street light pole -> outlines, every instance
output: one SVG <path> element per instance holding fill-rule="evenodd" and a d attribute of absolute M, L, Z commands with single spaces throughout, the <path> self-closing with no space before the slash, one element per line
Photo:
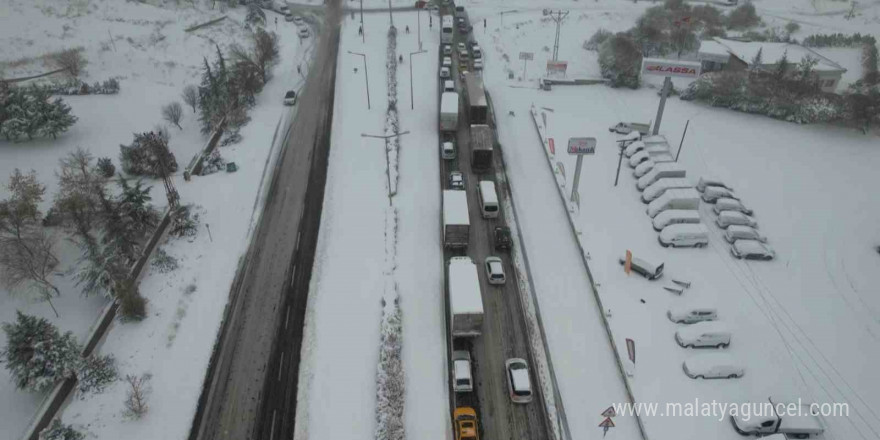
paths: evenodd
<path fill-rule="evenodd" d="M 418 9 L 417 10 L 417 20 L 418 36 L 418 40 L 419 50 L 422 50 L 421 34 L 420 27 L 420 16 L 421 8 L 420 8 Z"/>
<path fill-rule="evenodd" d="M 360 26 L 362 38 L 362 43 L 365 43 L 365 34 L 363 16 L 363 0 L 360 0 Z"/>
<path fill-rule="evenodd" d="M 363 58 L 365 78 L 366 88 L 367 101 L 368 105 L 368 110 L 371 108 L 370 103 L 369 86 L 368 77 L 368 73 L 366 59 L 366 55 L 362 53 L 358 53 L 350 51 L 347 52 L 350 54 L 360 56 Z"/>
<path fill-rule="evenodd" d="M 410 82 L 411 88 L 411 109 L 414 109 L 414 91 L 413 86 L 412 57 L 415 54 L 425 53 L 427 51 L 423 50 L 420 50 L 415 52 L 411 52 L 409 55 Z"/>
<path fill-rule="evenodd" d="M 389 14 L 391 27 L 394 27 L 393 21 L 393 17 L 392 10 L 391 0 L 388 0 Z"/>

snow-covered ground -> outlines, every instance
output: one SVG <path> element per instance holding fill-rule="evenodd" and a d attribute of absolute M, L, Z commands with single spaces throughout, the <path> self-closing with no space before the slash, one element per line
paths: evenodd
<path fill-rule="evenodd" d="M 700 210 L 713 235 L 708 250 L 665 250 L 658 245 L 628 166 L 624 163 L 618 188 L 612 187 L 618 159 L 615 138 L 606 128 L 620 120 L 647 121 L 653 119 L 658 101 L 655 90 L 615 90 L 603 86 L 557 87 L 549 93 L 534 90 L 534 75 L 529 82 L 507 79 L 505 54 L 512 60 L 509 64 L 518 77 L 516 52 L 552 43 L 552 23 L 540 22 L 540 12 L 519 13 L 520 29 L 507 13 L 504 28 L 497 34 L 490 23 L 488 33 L 474 32 L 486 52 L 486 81 L 498 113 L 500 133 L 518 205 L 530 206 L 522 220 L 536 280 L 550 276 L 566 288 L 555 289 L 552 299 L 538 294 L 568 414 L 592 414 L 599 405 L 590 399 L 573 398 L 564 391 L 566 379 L 578 387 L 592 386 L 596 379 L 585 374 L 566 376 L 563 359 L 584 357 L 583 349 L 554 334 L 553 323 L 575 323 L 597 311 L 556 305 L 582 304 L 589 288 L 584 278 L 567 269 L 568 257 L 545 251 L 543 257 L 558 261 L 552 269 L 535 269 L 540 244 L 555 233 L 571 242 L 555 183 L 528 111 L 532 105 L 547 118 L 547 136 L 554 138 L 557 153 L 551 161 L 563 163 L 567 193 L 571 187 L 576 159 L 562 152 L 569 137 L 592 136 L 598 139 L 597 155 L 585 158 L 580 185 L 581 204 L 576 219 L 604 305 L 612 311 L 611 324 L 621 357 L 626 358 L 625 338 L 635 338 L 639 361 L 632 382 L 637 402 L 683 402 L 703 401 L 742 402 L 770 397 L 849 403 L 850 417 L 827 417 L 828 438 L 876 438 L 880 432 L 878 389 L 870 374 L 877 359 L 878 306 L 872 270 L 878 258 L 873 248 L 880 242 L 876 222 L 880 198 L 873 189 L 874 169 L 880 162 L 875 139 L 853 130 L 826 126 L 801 126 L 670 99 L 661 125 L 675 150 L 687 119 L 691 121 L 680 160 L 692 178 L 704 174 L 718 175 L 734 186 L 747 205 L 754 209 L 762 230 L 779 256 L 771 263 L 740 262 L 731 257 L 707 206 Z M 672 339 L 676 326 L 664 316 L 669 306 L 707 304 L 718 308 L 721 319 L 733 327 L 734 341 L 729 351 L 746 365 L 746 378 L 734 381 L 693 381 L 681 373 L 681 362 L 695 352 L 679 348 Z M 726 420 L 722 424 L 708 417 L 686 419 L 657 416 L 644 419 L 649 436 L 668 439 L 687 431 L 688 437 L 738 438 Z M 642 257 L 666 263 L 667 276 L 690 280 L 694 284 L 679 298 L 639 277 L 625 277 L 616 259 L 628 249 Z M 560 59 L 581 60 L 586 53 L 579 46 L 593 32 L 590 28 L 560 45 Z M 601 434 L 589 420 L 571 424 L 574 437 Z M 531 214 L 551 198 L 562 216 Z"/>
<path fill-rule="evenodd" d="M 385 228 L 390 214 L 384 140 L 360 136 L 384 134 L 387 95 L 385 59 L 389 21 L 387 14 L 365 14 L 366 44 L 358 34 L 359 16 L 353 21 L 346 15 L 341 33 L 336 96 L 327 185 L 304 338 L 296 438 L 336 438 L 371 439 L 375 428 L 376 368 L 378 357 L 382 298 L 393 300 L 393 290 L 387 283 L 395 283 L 403 313 L 403 364 L 406 380 L 405 426 L 408 438 L 443 438 L 448 431 L 447 395 L 440 241 L 437 223 L 440 208 L 436 125 L 437 99 L 437 33 L 429 34 L 424 13 L 422 41 L 426 53 L 413 56 L 414 111 L 410 109 L 409 53 L 418 50 L 415 13 L 394 13 L 394 21 L 398 29 L 397 52 L 404 55 L 404 64 L 398 65 L 398 106 L 402 131 L 410 131 L 400 138 L 398 193 L 394 201 L 398 214 L 396 247 L 393 228 Z M 369 72 L 371 109 L 367 109 L 362 58 L 347 51 L 366 53 Z M 397 266 L 385 263 L 390 254 Z M 408 24 L 411 34 L 402 31 Z"/>
<path fill-rule="evenodd" d="M 173 240 L 163 248 L 180 261 L 180 269 L 164 275 L 147 266 L 139 289 L 148 300 L 148 318 L 139 324 L 114 324 L 99 352 L 116 355 L 121 375 L 152 373 L 151 413 L 139 422 L 122 421 L 121 412 L 126 389 L 119 381 L 103 394 L 72 400 L 63 416 L 64 422 L 80 425 L 97 438 L 120 438 L 123 432 L 134 438 L 185 438 L 239 257 L 245 250 L 256 219 L 263 174 L 277 150 L 276 127 L 285 127 L 294 113 L 280 102 L 284 91 L 301 87 L 300 64 L 305 75 L 313 39 L 300 42 L 294 26 L 281 20 L 277 29 L 281 45 L 281 61 L 250 114 L 252 121 L 242 129 L 243 142 L 220 150 L 225 159 L 238 163 L 239 171 L 234 174 L 219 173 L 185 182 L 178 176 L 175 181 L 183 202 L 199 205 L 203 224 L 210 225 L 213 241 L 203 228 L 193 241 Z M 31 2 L 8 2 L 10 9 L 0 17 L 0 27 L 16 31 L 1 34 L 4 60 L 37 55 L 69 46 L 83 46 L 89 60 L 87 82 L 120 76 L 120 95 L 64 97 L 80 120 L 69 132 L 54 140 L 11 143 L 0 141 L 0 175 L 4 182 L 14 168 L 35 169 L 47 189 L 43 210 L 49 209 L 57 184 L 54 172 L 60 158 L 81 145 L 98 157 L 108 156 L 118 163 L 119 144 L 131 142 L 132 132 L 148 130 L 161 123 L 160 106 L 179 99 L 183 85 L 199 83 L 201 56 L 214 57 L 214 41 L 223 47 L 244 37 L 241 8 L 225 12 L 229 17 L 218 25 L 185 35 L 183 28 L 222 15 L 206 6 L 156 7 L 142 3 L 99 1 L 72 3 L 46 0 Z M 48 305 L 0 290 L 0 322 L 14 319 L 16 309 L 47 318 L 64 330 L 72 330 L 82 343 L 107 300 L 100 297 L 82 298 L 70 274 L 57 278 L 63 296 L 53 300 L 62 317 L 56 320 Z M 0 372 L 0 437 L 14 439 L 23 433 L 44 396 L 15 390 L 6 368 Z M 205 143 L 195 115 L 187 107 L 181 129 L 170 128 L 172 148 L 182 169 Z M 79 251 L 61 236 L 57 247 L 64 271 L 75 267 Z M 166 204 L 161 183 L 153 182 L 153 202 L 160 208 Z M 101 42 L 108 29 L 115 35 L 116 48 L 105 49 Z M 4 74 L 10 76 L 26 75 L 41 66 L 32 64 Z M 64 25 L 65 35 L 54 35 Z M 3 186 L 0 197 L 7 195 Z"/>

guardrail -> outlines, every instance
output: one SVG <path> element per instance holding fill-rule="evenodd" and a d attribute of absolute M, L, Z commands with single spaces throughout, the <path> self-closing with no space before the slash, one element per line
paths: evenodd
<path fill-rule="evenodd" d="M 202 168 L 203 161 L 216 147 L 224 131 L 226 120 L 225 122 L 225 117 L 219 124 L 217 129 L 213 133 L 202 150 L 193 157 L 184 172 L 184 180 L 189 181 L 192 175 L 200 175 Z"/>

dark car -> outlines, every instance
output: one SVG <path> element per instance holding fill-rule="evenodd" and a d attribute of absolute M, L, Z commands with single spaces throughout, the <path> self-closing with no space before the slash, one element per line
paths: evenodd
<path fill-rule="evenodd" d="M 284 105 L 291 105 L 289 106 L 295 105 L 297 101 L 297 97 L 296 92 L 291 90 L 292 91 L 287 91 L 284 97 L 283 101 Z"/>
<path fill-rule="evenodd" d="M 502 250 L 507 250 L 511 249 L 512 241 L 511 232 L 509 227 L 497 226 L 494 230 L 494 245 L 495 249 Z"/>

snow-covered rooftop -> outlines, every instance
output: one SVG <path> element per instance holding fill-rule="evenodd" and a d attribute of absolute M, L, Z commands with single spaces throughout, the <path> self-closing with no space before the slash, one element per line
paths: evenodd
<path fill-rule="evenodd" d="M 843 72 L 847 70 L 835 62 L 806 47 L 797 44 L 780 42 L 746 42 L 717 38 L 710 42 L 704 42 L 700 49 L 700 53 L 713 54 L 720 49 L 718 45 L 726 49 L 728 53 L 750 64 L 760 50 L 763 65 L 773 65 L 786 54 L 789 62 L 794 64 L 809 56 L 819 60 L 814 69 L 821 71 L 839 71 Z"/>

